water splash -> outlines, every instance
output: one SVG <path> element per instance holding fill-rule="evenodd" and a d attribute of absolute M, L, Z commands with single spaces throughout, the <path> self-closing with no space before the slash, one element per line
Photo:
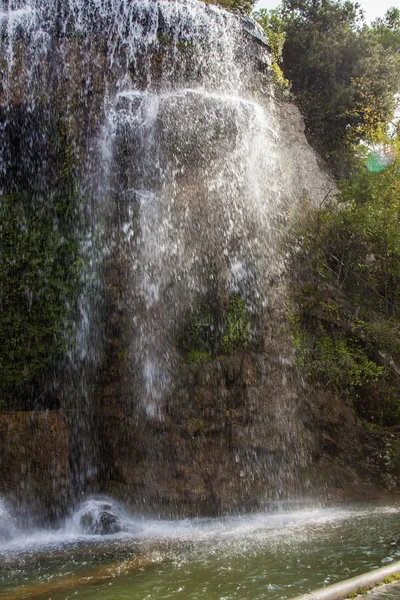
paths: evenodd
<path fill-rule="evenodd" d="M 7 505 L 4 501 L 0 499 L 0 544 L 8 542 L 16 536 L 17 530 L 15 520 L 10 511 Z"/>
<path fill-rule="evenodd" d="M 107 496 L 95 496 L 88 498 L 80 504 L 58 529 L 19 529 L 2 501 L 2 515 L 7 518 L 13 532 L 7 539 L 1 540 L 0 552 L 7 551 L 23 552 L 29 548 L 39 550 L 81 541 L 90 544 L 113 544 L 118 541 L 129 549 L 132 541 L 143 542 L 154 540 L 160 543 L 173 541 L 179 544 L 191 542 L 204 543 L 229 552 L 229 545 L 233 542 L 239 546 L 251 540 L 256 545 L 269 545 L 273 547 L 288 536 L 298 540 L 312 540 L 314 536 L 329 534 L 349 523 L 356 527 L 358 521 L 373 519 L 383 520 L 392 518 L 399 519 L 399 503 L 387 504 L 383 501 L 377 502 L 366 501 L 347 505 L 343 507 L 323 508 L 317 507 L 310 501 L 302 503 L 292 501 L 276 505 L 272 512 L 261 512 L 216 518 L 197 518 L 177 520 L 150 519 L 130 512 L 122 504 Z M 102 530 L 101 518 L 104 510 L 118 519 L 119 529 L 112 531 Z"/>

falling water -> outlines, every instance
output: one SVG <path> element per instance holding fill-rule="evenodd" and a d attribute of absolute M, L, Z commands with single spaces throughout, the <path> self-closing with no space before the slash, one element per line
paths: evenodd
<path fill-rule="evenodd" d="M 14 519 L 5 503 L 2 501 L 0 501 L 0 541 L 3 543 L 7 542 L 15 536 L 16 532 L 16 528 L 15 524 Z"/>
<path fill-rule="evenodd" d="M 217 510 L 240 504 L 253 495 L 275 498 L 296 491 L 299 468 L 308 464 L 307 450 L 299 437 L 297 389 L 293 373 L 290 343 L 279 338 L 285 306 L 285 253 L 282 242 L 288 215 L 303 197 L 323 197 L 331 181 L 320 173 L 311 149 L 299 151 L 299 137 L 292 113 L 275 102 L 266 40 L 256 28 L 250 36 L 249 23 L 216 7 L 193 0 L 0 0 L 1 61 L 5 71 L 0 90 L 0 184 L 3 216 L 14 206 L 23 237 L 32 236 L 38 221 L 46 226 L 39 245 L 47 258 L 37 256 L 38 267 L 25 285 L 24 300 L 29 316 L 54 286 L 56 307 L 49 305 L 49 337 L 41 341 L 42 360 L 20 379 L 10 377 L 7 408 L 62 409 L 68 432 L 69 495 L 106 490 L 142 505 L 162 501 L 175 462 L 203 506 L 224 486 L 225 503 L 216 502 Z M 207 364 L 188 364 L 188 348 L 181 342 L 194 320 L 211 314 L 207 335 L 213 340 Z M 236 301 L 246 317 L 241 348 L 223 350 L 229 324 L 229 309 Z M 172 449 L 177 431 L 174 410 L 202 435 L 176 459 Z M 207 407 L 196 406 L 195 393 L 206 395 L 207 384 L 215 404 L 215 432 L 206 437 L 203 419 Z M 199 460 L 201 486 L 191 482 L 187 470 Z M 240 371 L 251 383 L 229 384 L 229 371 Z M 239 408 L 228 391 L 233 387 L 244 390 Z M 215 382 L 225 371 L 228 383 L 221 394 Z M 219 482 L 234 476 L 238 479 L 233 489 Z M 166 502 L 180 504 L 175 489 Z M 229 444 L 223 439 L 231 417 Z M 57 253 L 57 264 L 52 264 L 51 253 Z M 235 419 L 244 420 L 239 430 Z"/>
<path fill-rule="evenodd" d="M 124 213 L 117 233 L 128 275 L 126 299 L 132 319 L 130 335 L 129 358 L 138 363 L 135 371 L 142 374 L 141 401 L 149 414 L 162 414 L 162 399 L 173 384 L 174 349 L 169 341 L 176 338 L 177 325 L 213 290 L 216 305 L 230 293 L 241 292 L 252 311 L 263 310 L 272 299 L 268 294 L 269 281 L 282 273 L 282 257 L 277 249 L 277 223 L 286 209 L 279 174 L 277 125 L 273 117 L 252 101 L 235 96 L 207 92 L 202 89 L 181 89 L 166 93 L 120 92 L 108 116 L 108 141 L 115 150 L 111 154 L 116 162 L 123 165 L 123 173 L 114 165 L 110 167 L 117 179 L 116 184 Z M 125 164 L 122 154 L 136 158 Z"/>

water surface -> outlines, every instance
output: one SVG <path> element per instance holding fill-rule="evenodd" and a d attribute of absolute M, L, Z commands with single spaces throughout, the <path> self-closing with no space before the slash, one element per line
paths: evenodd
<path fill-rule="evenodd" d="M 32 598 L 58 600 L 72 598 L 106 600 L 163 600 L 171 598 L 198 600 L 237 600 L 284 599 L 382 566 L 400 558 L 400 550 L 394 542 L 400 532 L 400 503 L 365 502 L 334 508 L 291 510 L 272 514 L 262 513 L 216 519 L 191 519 L 180 521 L 148 520 L 125 514 L 124 532 L 108 536 L 91 536 L 80 533 L 73 517 L 58 531 L 38 531 L 18 535 L 0 547 L 0 598 Z"/>

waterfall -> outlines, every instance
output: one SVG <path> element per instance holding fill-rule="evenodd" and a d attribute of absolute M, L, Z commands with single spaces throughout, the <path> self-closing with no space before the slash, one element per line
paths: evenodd
<path fill-rule="evenodd" d="M 236 292 L 241 294 L 252 313 L 265 309 L 270 301 L 268 281 L 281 274 L 283 258 L 277 250 L 277 224 L 286 209 L 280 176 L 278 127 L 274 117 L 253 101 L 233 95 L 189 88 L 163 93 L 124 91 L 118 95 L 108 115 L 108 142 L 112 147 L 109 153 L 115 164 L 109 165 L 109 172 L 114 174 L 113 191 L 118 200 L 114 207 L 120 214 L 119 232 L 113 227 L 127 271 L 126 299 L 132 319 L 127 350 L 131 363 L 136 360 L 139 364 L 135 371 L 143 374 L 143 384 L 140 397 L 148 413 L 157 413 L 162 406 L 162 398 L 172 385 L 173 351 L 169 340 L 176 339 L 179 326 L 187 314 L 196 309 L 212 290 L 216 303 Z M 123 156 L 136 157 L 127 163 Z"/>
<path fill-rule="evenodd" d="M 0 90 L 0 209 L 10 244 L 3 251 L 10 294 L 0 307 L 7 319 L 15 308 L 15 293 L 23 307 L 17 321 L 17 348 L 2 360 L 9 376 L 4 385 L 4 410 L 61 409 L 68 428 L 71 495 L 108 490 L 140 505 L 180 503 L 167 480 L 179 482 L 193 463 L 195 483 L 185 482 L 194 492 L 196 510 L 220 495 L 217 480 L 238 478 L 211 510 L 223 510 L 252 496 L 276 497 L 296 491 L 299 466 L 307 464 L 306 450 L 298 435 L 296 387 L 290 345 L 280 335 L 285 309 L 285 252 L 283 241 L 288 215 L 303 197 L 318 198 L 332 184 L 320 173 L 311 149 L 301 146 L 301 125 L 292 110 L 275 101 L 267 42 L 253 24 L 253 35 L 240 17 L 196 0 L 0 0 L 1 61 L 5 68 Z M 185 437 L 195 440 L 177 455 Z M 199 406 L 210 395 L 215 407 Z M 212 464 L 220 459 L 222 475 Z M 15 287 L 20 271 L 24 284 Z"/>

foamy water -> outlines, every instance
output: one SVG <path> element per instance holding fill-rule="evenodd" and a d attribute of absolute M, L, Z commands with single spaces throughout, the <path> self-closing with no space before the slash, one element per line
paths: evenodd
<path fill-rule="evenodd" d="M 0 504 L 0 519 L 7 520 L 10 525 L 10 538 L 0 542 L 0 552 L 47 548 L 71 542 L 110 543 L 117 540 L 126 541 L 159 541 L 224 543 L 228 544 L 233 540 L 250 540 L 254 543 L 275 542 L 292 536 L 298 538 L 317 534 L 327 528 L 340 528 L 343 523 L 367 518 L 400 516 L 400 506 L 394 505 L 384 506 L 367 503 L 345 507 L 284 510 L 280 512 L 247 514 L 215 518 L 205 518 L 174 520 L 152 519 L 132 514 L 122 505 L 107 497 L 93 497 L 84 502 L 65 521 L 61 527 L 54 529 L 42 529 L 24 530 L 18 529 L 10 510 L 7 511 L 4 504 Z M 96 515 L 105 504 L 110 512 L 118 518 L 121 525 L 121 532 L 109 535 L 92 535 L 85 532 L 81 522 L 82 516 L 88 513 Z"/>

